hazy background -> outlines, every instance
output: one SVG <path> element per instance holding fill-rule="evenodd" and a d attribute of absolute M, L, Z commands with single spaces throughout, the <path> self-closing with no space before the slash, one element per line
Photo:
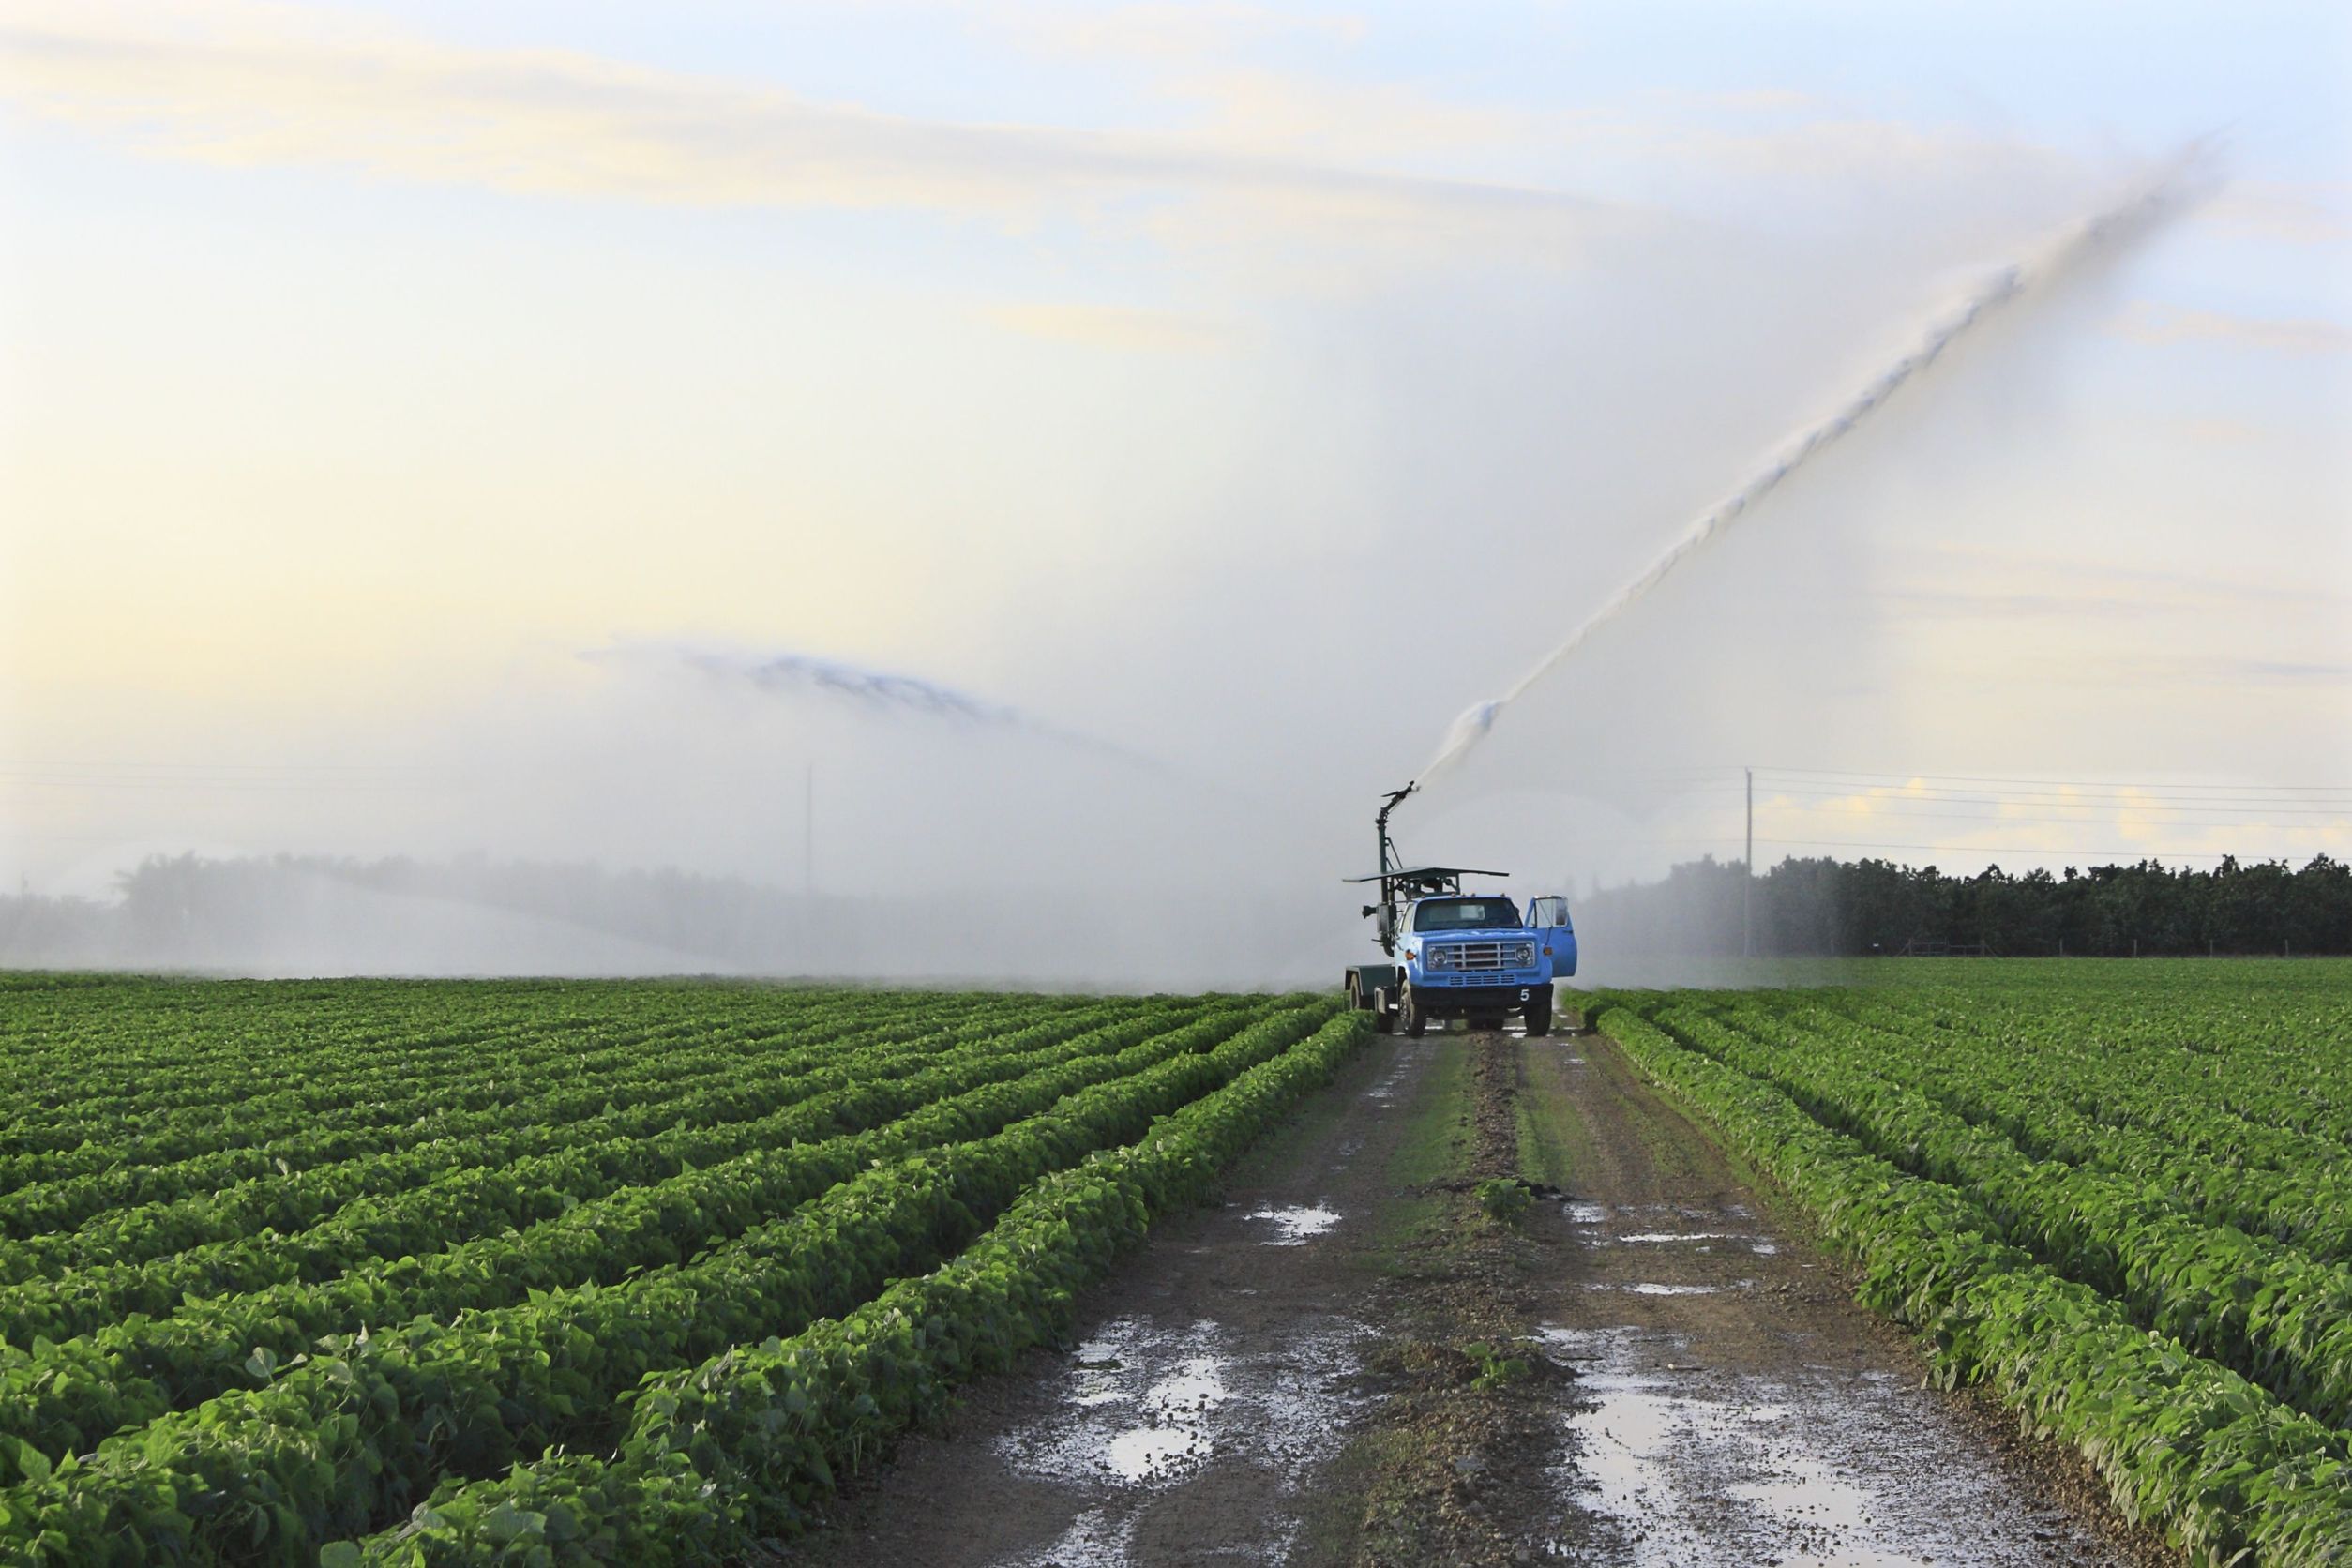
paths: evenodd
<path fill-rule="evenodd" d="M 2194 204 L 2144 246 L 1955 355 L 1512 713 L 1469 765 L 1397 815 L 1408 854 L 1513 867 L 1515 891 L 1590 891 L 1741 851 L 1741 767 L 1759 767 L 1757 852 L 2020 868 L 2157 854 L 2176 864 L 2352 852 L 2352 309 L 2346 29 L 2338 7 L 1059 5 L 119 5 L 0 3 L 0 887 L 103 900 L 147 856 L 405 858 L 441 870 L 369 882 L 312 861 L 107 959 L 307 971 L 761 968 L 1180 985 L 1322 979 L 1364 942 L 1343 876 L 1370 868 L 1372 807 L 1424 761 L 1457 712 L 1507 686 L 1794 429 L 1907 351 L 1950 302 L 2202 134 L 2219 133 Z M 590 905 L 663 867 L 661 914 L 623 932 Z"/>

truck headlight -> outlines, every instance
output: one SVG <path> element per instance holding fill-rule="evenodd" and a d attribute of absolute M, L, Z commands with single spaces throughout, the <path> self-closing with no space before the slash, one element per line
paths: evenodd
<path fill-rule="evenodd" d="M 1431 971 L 1450 970 L 1455 967 L 1456 951 L 1453 946 L 1432 945 L 1425 951 L 1425 967 Z"/>
<path fill-rule="evenodd" d="M 1514 967 L 1528 967 L 1533 964 L 1535 957 L 1535 947 L 1531 942 L 1515 943 L 1511 950 Z"/>

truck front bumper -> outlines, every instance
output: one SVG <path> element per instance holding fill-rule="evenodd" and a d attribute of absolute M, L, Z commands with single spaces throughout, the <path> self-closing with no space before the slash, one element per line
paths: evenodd
<path fill-rule="evenodd" d="M 1548 1000 L 1552 987 L 1546 982 L 1508 985 L 1486 983 L 1464 985 L 1423 981 L 1413 987 L 1414 999 L 1425 1015 L 1434 1018 L 1461 1018 L 1474 1015 L 1516 1012 L 1531 1004 L 1540 1004 Z"/>

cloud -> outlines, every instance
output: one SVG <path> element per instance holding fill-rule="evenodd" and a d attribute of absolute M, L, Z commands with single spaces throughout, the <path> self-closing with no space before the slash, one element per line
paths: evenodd
<path fill-rule="evenodd" d="M 1553 189 L 1273 157 L 1204 139 L 1014 124 L 928 121 L 811 100 L 770 85 L 660 71 L 565 51 L 463 48 L 338 16 L 231 0 L 149 13 L 108 5 L 18 0 L 0 15 L 0 94 L 44 115 L 128 135 L 155 153 L 227 165 L 340 165 L 392 178 L 473 185 L 511 191 L 717 206 L 901 208 L 1022 219 L 1047 208 L 1110 215 L 1138 198 L 1185 192 L 1244 201 L 1254 215 L 1324 221 L 1490 219 L 1578 234 L 1606 220 L 1612 208 Z"/>
<path fill-rule="evenodd" d="M 1200 353 L 1217 351 L 1231 342 L 1230 331 L 1214 322 L 1177 312 L 1149 309 L 1075 303 L 1026 303 L 988 307 L 983 312 L 984 318 L 1010 331 L 1048 340 L 1123 352 L 1159 353 Z"/>
<path fill-rule="evenodd" d="M 1103 8 L 1057 5 L 992 6 L 984 8 L 983 24 L 1019 46 L 1045 56 L 1087 59 L 1118 58 L 1160 63 L 1228 56 L 1254 46 L 1304 38 L 1327 44 L 1352 45 L 1369 31 L 1364 19 L 1352 14 L 1277 10 L 1259 5 L 1139 3 Z"/>
<path fill-rule="evenodd" d="M 2172 427 L 2185 440 L 2202 445 L 2224 446 L 2245 446 L 2260 445 L 2273 438 L 2274 432 L 2250 420 L 2231 417 L 2203 417 L 2175 420 Z"/>
<path fill-rule="evenodd" d="M 1412 84 L 1395 82 L 1325 80 L 1259 67 L 1236 66 L 1170 73 L 1159 86 L 1164 97 L 1194 105 L 1203 116 L 1198 133 L 1206 141 L 1234 149 L 1254 148 L 1308 160 L 1368 159 L 1417 166 L 1438 158 L 1469 154 L 1509 156 L 1532 148 L 1572 148 L 1600 118 L 1593 111 L 1467 103 L 1436 97 Z"/>
<path fill-rule="evenodd" d="M 2340 686 L 2352 681 L 2352 663 L 2331 662 L 2239 659 L 2225 661 L 2224 670 L 2254 682 L 2315 683 L 2330 686 Z"/>
<path fill-rule="evenodd" d="M 1510 255 L 1574 268 L 1607 241 L 1686 233 L 1670 207 L 1700 191 L 1769 196 L 1769 187 L 1821 189 L 1853 178 L 1902 192 L 1961 184 L 2008 192 L 2072 180 L 2081 171 L 2059 153 L 1968 131 L 1850 116 L 1800 95 L 1767 87 L 1675 99 L 1651 91 L 1570 107 L 1451 99 L 1409 83 L 1295 68 L 1287 55 L 1348 50 L 1366 25 L 1343 14 L 1283 15 L 1249 6 L 915 7 L 960 19 L 979 48 L 997 40 L 1084 71 L 1129 71 L 1135 96 L 1173 113 L 1169 128 L 1107 130 L 1051 124 L 926 119 L 806 98 L 772 83 L 657 69 L 572 51 L 460 46 L 338 9 L 215 0 L 149 9 L 113 0 L 0 0 L 0 101 L 129 141 L 151 154 L 235 167 L 323 166 L 388 179 L 679 206 L 915 210 L 1033 231 L 1051 219 L 1146 237 L 1199 260 L 1230 250 L 1240 270 L 1263 282 L 1269 257 L 1328 287 L 1376 262 L 1383 274 L 1466 255 Z M 1566 188 L 1626 192 L 1613 201 Z"/>
<path fill-rule="evenodd" d="M 2289 607 L 2329 607 L 2344 601 L 2344 594 L 2322 581 L 2256 580 L 2226 576 L 2218 570 L 2193 572 L 2037 550 L 1942 545 L 1928 549 L 1890 549 L 1885 557 L 1904 580 L 1889 596 L 1930 607 L 1992 603 L 2013 592 L 2010 584 L 2031 580 L 2043 589 L 2020 602 L 2043 601 L 2054 609 L 2112 599 L 2127 590 L 2136 604 L 2207 612 L 2233 605 L 2269 611 Z"/>
<path fill-rule="evenodd" d="M 2236 179 L 2197 210 L 2196 219 L 2216 228 L 2288 245 L 2330 245 L 2352 238 L 2352 187 L 2339 182 L 2293 182 Z"/>
<path fill-rule="evenodd" d="M 2167 614 L 2174 607 L 2142 598 L 2127 598 L 2109 594 L 2072 594 L 1922 589 L 1891 591 L 1884 596 L 1905 617 L 1963 620 L 2043 618 L 2075 621 L 2089 619 L 2133 619 Z"/>
<path fill-rule="evenodd" d="M 2134 784 L 2022 786 L 1955 782 L 1934 784 L 1916 776 L 1907 782 L 1844 790 L 1827 785 L 1764 786 L 1756 801 L 1760 842 L 1813 849 L 1845 845 L 1847 854 L 1871 848 L 1927 850 L 1948 856 L 2074 855 L 2114 845 L 2132 845 L 2167 856 L 2214 857 L 2223 852 L 2244 852 L 2250 837 L 2310 848 L 2334 847 L 2352 837 L 2352 820 L 2298 801 L 2261 806 L 2238 797 L 2169 793 Z"/>
<path fill-rule="evenodd" d="M 2159 346 L 2193 342 L 2213 342 L 2295 354 L 2336 354 L 2352 347 L 2352 329 L 2337 323 L 2314 318 L 2263 318 L 2213 310 L 2161 306 L 2149 301 L 2134 301 L 2111 322 L 2109 329 L 2113 334 L 2138 342 Z"/>

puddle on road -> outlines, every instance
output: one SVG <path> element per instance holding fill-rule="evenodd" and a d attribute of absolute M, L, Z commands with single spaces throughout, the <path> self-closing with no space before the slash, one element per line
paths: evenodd
<path fill-rule="evenodd" d="M 1367 1092 L 1367 1098 L 1383 1103 L 1383 1109 L 1394 1104 L 1404 1080 L 1415 1063 L 1415 1058 L 1410 1054 L 1401 1056 L 1397 1063 Z"/>
<path fill-rule="evenodd" d="M 1267 1245 L 1300 1245 L 1334 1229 L 1341 1216 L 1337 1212 L 1319 1205 L 1300 1205 L 1259 1210 L 1244 1216 L 1247 1220 L 1271 1222 L 1274 1232 L 1267 1239 Z"/>
<path fill-rule="evenodd" d="M 1753 1279 L 1741 1279 L 1727 1286 L 1711 1284 L 1681 1284 L 1644 1282 L 1626 1284 L 1600 1281 L 1587 1282 L 1585 1289 L 1596 1291 L 1619 1291 L 1634 1294 L 1655 1296 L 1684 1296 L 1716 1294 L 1727 1289 L 1752 1289 L 1757 1282 Z"/>
<path fill-rule="evenodd" d="M 1114 1520 L 1104 1509 L 1090 1509 L 1079 1515 L 1058 1539 L 1037 1551 L 1003 1560 L 1000 1568 L 1114 1568 L 1128 1561 L 1139 1519 L 1131 1514 Z"/>
<path fill-rule="evenodd" d="M 1699 1251 L 1711 1251 L 1715 1242 L 1741 1243 L 1752 1254 L 1775 1257 L 1782 1250 L 1777 1240 L 1746 1229 L 1655 1229 L 1613 1235 L 1598 1229 L 1619 1219 L 1679 1220 L 1703 1226 L 1710 1222 L 1754 1221 L 1754 1214 L 1745 1204 L 1728 1204 L 1715 1211 L 1669 1202 L 1619 1207 L 1584 1199 L 1564 1202 L 1563 1212 L 1572 1223 L 1588 1229 L 1582 1238 L 1587 1244 L 1602 1248 L 1612 1244 L 1651 1245 L 1695 1244 Z"/>
<path fill-rule="evenodd" d="M 1253 1464 L 1304 1462 L 1318 1437 L 1333 1432 L 1357 1397 L 1347 1386 L 1357 1367 L 1356 1344 L 1368 1331 L 1346 1319 L 1321 1318 L 1304 1322 L 1276 1356 L 1244 1359 L 1230 1352 L 1227 1330 L 1206 1319 L 1171 1333 L 1138 1318 L 1114 1320 L 1074 1354 L 1060 1410 L 1045 1420 L 998 1440 L 1002 1455 L 1023 1474 L 1080 1484 L 1148 1484 L 1172 1478 L 1229 1448 Z"/>
<path fill-rule="evenodd" d="M 1017 1475 L 1095 1495 L 1057 1540 L 1032 1552 L 1003 1560 L 1001 1568 L 1124 1564 L 1150 1499 L 1161 1489 L 1194 1479 L 1211 1465 L 1238 1465 L 1273 1472 L 1281 1492 L 1293 1495 L 1313 1465 L 1329 1455 L 1361 1397 L 1353 1389 L 1361 1342 L 1370 1332 L 1353 1320 L 1320 1315 L 1301 1320 L 1272 1354 L 1240 1355 L 1228 1328 L 1204 1319 L 1172 1330 L 1137 1317 L 1113 1320 L 1072 1356 L 1058 1410 L 997 1440 L 998 1455 Z M 1287 1536 L 1263 1555 L 1279 1560 Z"/>
<path fill-rule="evenodd" d="M 1617 1537 L 1609 1560 L 1644 1568 L 1741 1568 L 1758 1562 L 1862 1568 L 1933 1562 L 1952 1568 L 2013 1568 L 2070 1560 L 2098 1545 L 2063 1515 L 2028 1506 L 1968 1435 L 1952 1427 L 1923 1391 L 1896 1386 L 1886 1373 L 1812 1368 L 1802 1386 L 1679 1364 L 1691 1352 L 1681 1336 L 1624 1327 L 1576 1332 L 1553 1327 L 1542 1335 L 1558 1355 L 1580 1364 L 1580 1407 L 1566 1417 L 1570 1459 L 1554 1473 L 1570 1501 Z M 1552 1544 L 1552 1557 L 1590 1555 L 1591 1539 Z"/>
<path fill-rule="evenodd" d="M 1132 1426 L 1114 1435 L 1105 1449 L 1103 1468 L 1122 1481 L 1139 1482 L 1174 1476 L 1209 1453 L 1210 1440 L 1205 1433 L 1190 1426 Z"/>

